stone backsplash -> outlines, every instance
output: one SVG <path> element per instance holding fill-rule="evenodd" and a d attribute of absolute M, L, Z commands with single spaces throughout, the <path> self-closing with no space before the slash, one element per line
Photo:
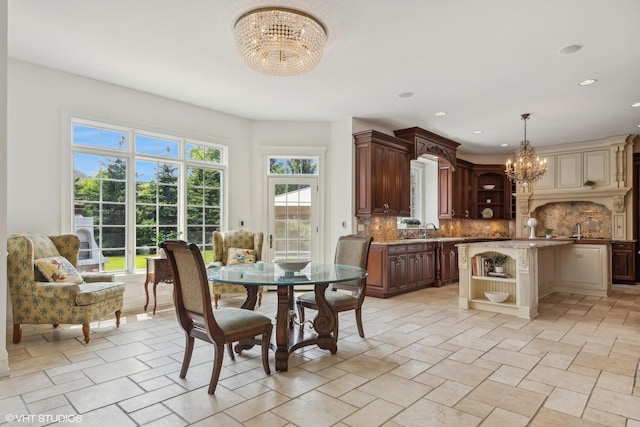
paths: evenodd
<path fill-rule="evenodd" d="M 440 220 L 439 230 L 435 231 L 430 227 L 428 231 L 428 237 L 463 237 L 484 238 L 488 237 L 495 238 L 508 238 L 514 236 L 514 221 L 504 220 L 469 220 L 458 219 L 454 220 Z M 423 225 L 419 227 L 415 228 L 398 229 L 396 217 L 374 217 L 372 218 L 358 218 L 358 225 L 359 233 L 370 235 L 374 238 L 374 241 L 392 241 L 400 239 L 424 238 L 424 230 Z"/>
<path fill-rule="evenodd" d="M 611 211 L 601 204 L 577 201 L 573 202 L 564 202 L 548 203 L 537 208 L 529 215 L 536 218 L 538 222 L 536 229 L 536 235 L 543 236 L 542 230 L 546 228 L 553 229 L 552 236 L 570 236 L 577 233 L 577 224 L 581 224 L 581 232 L 584 238 L 612 238 Z"/>

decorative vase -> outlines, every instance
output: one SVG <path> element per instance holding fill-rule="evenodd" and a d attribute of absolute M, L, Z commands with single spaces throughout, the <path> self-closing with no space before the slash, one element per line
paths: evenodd
<path fill-rule="evenodd" d="M 547 234 L 546 237 L 547 239 L 551 239 L 552 237 L 552 235 L 551 234 Z"/>
<path fill-rule="evenodd" d="M 504 269 L 504 267 L 502 266 L 495 266 L 494 269 L 495 273 L 503 273 Z"/>

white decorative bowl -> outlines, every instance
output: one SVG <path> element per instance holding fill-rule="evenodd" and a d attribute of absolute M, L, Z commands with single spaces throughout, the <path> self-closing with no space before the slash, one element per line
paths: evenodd
<path fill-rule="evenodd" d="M 484 292 L 485 295 L 491 302 L 498 303 L 504 302 L 509 296 L 509 293 L 505 292 L 491 291 L 488 291 Z"/>
<path fill-rule="evenodd" d="M 493 190 L 495 187 L 495 185 L 483 185 L 483 189 L 489 190 Z"/>
<path fill-rule="evenodd" d="M 297 272 L 305 268 L 310 261 L 309 259 L 277 259 L 273 261 L 273 262 L 286 272 Z"/>

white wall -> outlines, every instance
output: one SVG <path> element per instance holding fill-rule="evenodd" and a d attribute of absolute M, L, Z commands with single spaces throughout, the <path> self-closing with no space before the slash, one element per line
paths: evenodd
<path fill-rule="evenodd" d="M 7 33 L 8 23 L 7 14 L 8 2 L 2 2 L 0 5 L 0 183 L 7 183 Z M 7 186 L 0 184 L 0 248 L 6 248 L 7 224 L 7 198 L 6 196 Z M 1 333 L 6 329 L 6 316 L 0 316 L 0 377 L 8 375 L 9 371 L 8 360 L 8 354 L 6 350 L 6 334 Z M 5 250 L 0 251 L 0 313 L 2 313 L 2 309 L 7 306 L 7 300 L 8 292 L 6 279 L 7 275 Z"/>

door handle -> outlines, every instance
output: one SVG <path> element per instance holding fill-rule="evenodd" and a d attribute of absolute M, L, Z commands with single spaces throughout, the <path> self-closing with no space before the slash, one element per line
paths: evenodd
<path fill-rule="evenodd" d="M 273 247 L 272 245 L 273 241 L 273 237 L 271 233 L 269 236 L 269 248 L 272 249 Z"/>

